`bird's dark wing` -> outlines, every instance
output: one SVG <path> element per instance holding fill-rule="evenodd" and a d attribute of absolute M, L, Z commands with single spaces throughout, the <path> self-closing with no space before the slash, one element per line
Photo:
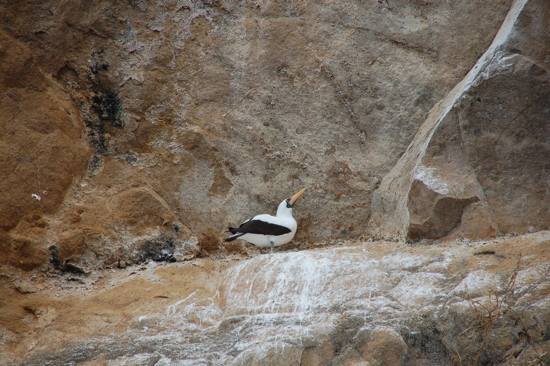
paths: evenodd
<path fill-rule="evenodd" d="M 268 235 L 277 236 L 286 234 L 292 231 L 287 227 L 271 223 L 266 222 L 261 220 L 249 220 L 241 224 L 239 228 L 229 228 L 229 231 L 234 234 L 239 233 L 246 233 Z"/>
<path fill-rule="evenodd" d="M 245 234 L 246 233 L 237 233 L 229 237 L 224 239 L 225 242 L 229 242 L 232 241 Z M 231 228 L 230 226 L 229 230 L 236 230 L 235 228 Z"/>

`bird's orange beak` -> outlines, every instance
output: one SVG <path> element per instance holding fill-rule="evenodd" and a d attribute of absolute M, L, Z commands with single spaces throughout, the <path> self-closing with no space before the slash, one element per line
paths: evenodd
<path fill-rule="evenodd" d="M 291 197 L 290 201 L 289 202 L 290 205 L 293 205 L 298 199 L 306 190 L 308 188 L 305 188 L 303 189 Z"/>

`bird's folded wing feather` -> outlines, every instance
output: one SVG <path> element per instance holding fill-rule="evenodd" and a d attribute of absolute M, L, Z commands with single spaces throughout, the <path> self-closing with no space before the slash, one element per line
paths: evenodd
<path fill-rule="evenodd" d="M 288 227 L 266 222 L 261 220 L 249 220 L 241 224 L 239 228 L 230 228 L 230 230 L 233 234 L 238 233 L 248 233 L 257 234 L 270 235 L 277 236 L 292 232 Z"/>

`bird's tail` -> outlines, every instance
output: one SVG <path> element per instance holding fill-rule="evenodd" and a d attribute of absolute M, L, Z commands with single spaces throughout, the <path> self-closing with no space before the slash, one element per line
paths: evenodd
<path fill-rule="evenodd" d="M 224 239 L 225 242 L 229 242 L 232 241 L 245 234 L 246 233 L 239 232 L 238 233 L 236 228 L 229 227 L 228 229 L 230 230 L 227 230 L 235 235 L 233 235 L 229 237 Z"/>

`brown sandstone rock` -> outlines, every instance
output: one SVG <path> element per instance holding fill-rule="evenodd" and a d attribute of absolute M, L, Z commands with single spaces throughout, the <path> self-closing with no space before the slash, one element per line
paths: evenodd
<path fill-rule="evenodd" d="M 370 365 L 403 365 L 407 351 L 407 345 L 400 334 L 393 329 L 389 328 L 380 327 L 372 330 L 359 332 L 356 338 L 355 345 L 365 359 L 370 361 Z"/>
<path fill-rule="evenodd" d="M 73 274 L 53 278 L 38 270 L 25 278 L 26 287 L 13 272 L 6 271 L 0 279 L 0 331 L 6 341 L 0 345 L 0 365 L 60 365 L 85 359 L 87 363 L 128 364 L 158 363 L 172 365 L 208 360 L 213 365 L 393 365 L 422 364 L 453 365 L 460 361 L 464 364 L 497 364 L 507 366 L 547 362 L 550 287 L 548 283 L 550 231 L 542 231 L 528 235 L 469 243 L 453 242 L 427 246 L 392 242 L 357 243 L 318 249 L 261 256 L 239 261 L 200 259 L 176 263 L 151 262 L 123 269 L 95 271 L 83 277 Z M 405 293 L 404 282 L 411 292 Z M 440 278 L 429 283 L 428 278 Z"/>
<path fill-rule="evenodd" d="M 364 236 L 370 216 L 373 182 L 386 174 L 409 143 L 428 110 L 459 81 L 491 41 L 511 2 L 493 0 L 480 3 L 465 1 L 438 4 L 426 3 L 343 2 L 283 4 L 273 0 L 257 4 L 227 1 L 185 4 L 176 3 L 58 2 L 39 4 L 8 1 L 0 9 L 1 20 L 7 33 L 5 74 L 29 74 L 29 79 L 5 79 L 5 85 L 27 85 L 41 69 L 78 107 L 77 118 L 83 120 L 94 155 L 89 164 L 90 175 L 100 174 L 112 157 L 122 164 L 128 180 L 138 176 L 135 187 L 148 185 L 168 204 L 178 220 L 217 253 L 225 251 L 207 242 L 221 239 L 225 226 L 237 224 L 254 213 L 273 212 L 280 201 L 302 187 L 311 187 L 295 212 L 301 228 L 291 246 L 305 248 L 315 243 Z M 59 166 L 77 174 L 51 171 L 50 193 L 56 200 L 41 210 L 61 221 L 60 202 L 67 196 L 64 207 L 93 191 L 76 185 L 65 195 L 73 177 L 81 177 L 90 153 L 74 154 L 71 146 L 63 151 Z M 125 185 L 115 181 L 109 188 L 93 178 L 97 191 L 123 192 Z M 67 141 L 54 134 L 48 144 L 70 144 L 84 136 L 81 132 Z M 55 224 L 49 230 L 50 246 L 64 233 Z M 18 179 L 36 185 L 35 177 L 20 175 Z M 38 144 L 31 135 L 22 152 Z M 108 205 L 107 196 L 96 197 L 94 204 Z M 15 227 L 17 215 L 8 214 L 11 221 L 6 228 Z M 57 124 L 63 134 L 73 136 L 69 129 Z M 30 201 L 28 209 L 36 209 L 39 202 Z M 243 248 L 227 248 L 234 253 Z"/>
<path fill-rule="evenodd" d="M 296 365 L 473 364 L 527 365 L 549 363 L 548 232 L 485 241 L 458 241 L 429 246 L 399 242 L 365 242 L 329 247 L 328 242 L 367 236 L 402 238 L 484 238 L 507 233 L 548 229 L 547 165 L 548 145 L 548 3 L 541 0 L 322 2 L 235 1 L 25 2 L 12 0 L 0 3 L 0 209 L 0 365 L 86 364 L 131 365 L 220 364 Z M 294 242 L 277 254 L 238 261 L 190 259 L 199 256 L 219 259 L 227 253 L 248 256 L 252 249 L 242 244 L 219 247 L 223 229 L 256 213 L 273 212 L 283 198 L 306 186 L 310 189 L 294 210 L 301 227 Z M 485 54 L 500 25 L 502 30 Z M 325 245 L 323 249 L 290 251 Z M 508 20 L 501 25 L 511 4 Z"/>
<path fill-rule="evenodd" d="M 4 265 L 8 264 L 27 271 L 32 270 L 45 264 L 48 259 L 48 254 L 46 250 L 38 246 L 36 242 L 27 237 L 13 236 L 0 231 L 0 250 L 2 253 L 0 264 Z"/>
<path fill-rule="evenodd" d="M 538 65 L 532 43 L 548 40 L 529 24 L 542 22 L 550 16 L 546 5 L 539 1 L 517 1 L 493 44 L 466 78 L 441 102 L 432 109 L 428 118 L 400 161 L 385 178 L 374 197 L 375 214 L 370 222 L 374 234 L 407 237 L 414 240 L 421 238 L 465 237 L 476 239 L 507 233 L 524 233 L 530 230 L 546 229 L 550 225 L 549 204 L 546 193 L 547 179 L 547 158 L 550 154 L 550 148 L 546 128 L 549 118 L 547 106 L 550 102 L 549 75 L 546 62 L 541 59 Z M 522 38 L 523 44 L 518 40 L 528 29 L 533 33 L 533 40 Z"/>
<path fill-rule="evenodd" d="M 303 350 L 302 356 L 300 362 L 300 366 L 321 366 L 328 365 L 335 355 L 334 349 L 334 345 L 328 340 L 324 340 L 313 346 L 307 347 Z"/>
<path fill-rule="evenodd" d="M 78 260 L 84 251 L 86 247 L 86 243 L 85 238 L 82 233 L 71 233 L 64 236 L 59 240 L 58 245 L 58 249 L 57 251 L 59 260 L 63 261 L 74 260 Z"/>
<path fill-rule="evenodd" d="M 51 83 L 47 90 L 41 92 L 24 89 L 10 89 L 0 96 L 3 112 L 0 118 L 1 137 L 0 152 L 2 159 L 0 190 L 2 194 L 0 221 L 0 227 L 5 230 L 13 229 L 23 217 L 31 212 L 42 214 L 50 214 L 56 211 L 63 200 L 74 178 L 79 179 L 84 173 L 88 163 L 89 151 L 83 137 L 84 127 L 72 102 Z"/>
<path fill-rule="evenodd" d="M 97 194 L 92 198 L 102 197 L 95 205 L 91 200 L 70 208 L 61 221 L 58 229 L 70 232 L 58 240 L 57 249 L 60 260 L 72 260 L 94 267 L 100 264 L 112 265 L 121 261 L 129 263 L 140 263 L 147 260 L 181 260 L 193 257 L 197 251 L 197 241 L 185 226 L 178 221 L 164 200 L 149 187 L 130 188 L 110 197 Z M 67 220 L 73 224 L 67 225 Z"/>
<path fill-rule="evenodd" d="M 48 257 L 47 249 L 48 245 L 43 239 L 50 228 L 43 216 L 54 213 L 59 209 L 72 182 L 79 179 L 85 173 L 90 153 L 83 136 L 84 126 L 74 104 L 60 88 L 38 69 L 37 60 L 32 51 L 23 43 L 3 31 L 0 39 L 2 52 L 0 56 L 2 67 L 0 84 L 4 87 L 0 102 L 2 109 L 0 116 L 0 229 L 2 233 L 0 241 L 4 254 L 0 261 L 25 270 L 35 269 L 47 263 Z"/>

